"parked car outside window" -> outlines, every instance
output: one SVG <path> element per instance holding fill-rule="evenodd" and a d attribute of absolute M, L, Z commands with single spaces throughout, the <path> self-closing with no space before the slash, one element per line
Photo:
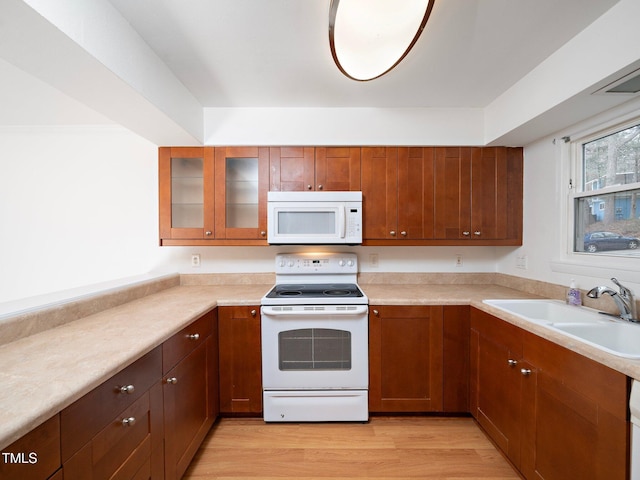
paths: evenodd
<path fill-rule="evenodd" d="M 608 250 L 636 249 L 640 244 L 640 239 L 633 237 L 627 237 L 613 232 L 601 231 L 584 234 L 584 250 L 591 253 L 599 251 Z"/>

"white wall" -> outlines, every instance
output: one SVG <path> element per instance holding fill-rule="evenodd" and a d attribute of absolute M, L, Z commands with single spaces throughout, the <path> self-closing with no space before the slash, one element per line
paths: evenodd
<path fill-rule="evenodd" d="M 305 250 L 300 247 L 158 247 L 158 201 L 157 146 L 119 126 L 47 126 L 0 127 L 0 226 L 0 303 L 22 299 L 148 273 L 180 272 L 189 273 L 274 272 L 274 255 L 279 252 Z M 347 250 L 359 253 L 362 271 L 437 272 L 472 272 L 495 271 L 496 252 L 504 249 L 492 247 L 332 247 L 327 250 Z M 191 253 L 201 253 L 201 268 L 191 268 Z M 373 268 L 369 263 L 369 253 L 378 254 L 379 266 Z M 463 254 L 463 266 L 455 267 L 455 254 Z"/>
<path fill-rule="evenodd" d="M 567 136 L 575 140 L 586 133 L 596 131 L 609 125 L 640 117 L 640 99 L 635 100 L 558 132 L 554 136 L 541 139 L 525 147 L 524 174 L 524 205 L 523 246 L 514 250 L 498 252 L 497 267 L 498 272 L 569 286 L 571 279 L 575 279 L 579 288 L 587 290 L 602 283 L 612 286 L 610 278 L 616 277 L 640 296 L 640 258 L 622 258 L 609 255 L 573 254 L 569 239 L 569 181 L 571 177 L 570 158 L 571 144 L 563 142 L 562 138 Z M 527 258 L 527 269 L 517 268 L 518 256 Z"/>
<path fill-rule="evenodd" d="M 157 146 L 123 128 L 114 126 L 26 127 L 0 127 L 1 166 L 0 185 L 0 303 L 146 273 L 178 272 L 189 273 L 272 272 L 274 255 L 279 252 L 306 250 L 302 247 L 158 247 Z M 524 243 L 522 247 L 335 247 L 328 248 L 358 252 L 363 272 L 501 272 L 565 285 L 574 277 L 583 290 L 607 281 L 614 275 L 640 292 L 640 259 L 619 261 L 567 255 L 565 232 L 567 201 L 568 163 L 560 138 L 593 124 L 640 113 L 640 104 L 631 104 L 525 147 L 524 224 Z M 202 265 L 198 269 L 190 266 L 191 253 L 201 253 Z M 517 257 L 527 256 L 527 269 L 516 268 Z M 379 264 L 376 268 L 368 262 L 370 254 L 378 254 Z M 455 267 L 455 254 L 463 254 L 463 267 Z"/>
<path fill-rule="evenodd" d="M 120 127 L 104 126 L 32 127 L 0 127 L 0 266 L 0 302 L 136 275 L 160 268 L 169 253 L 158 246 L 157 205 L 157 146 Z"/>

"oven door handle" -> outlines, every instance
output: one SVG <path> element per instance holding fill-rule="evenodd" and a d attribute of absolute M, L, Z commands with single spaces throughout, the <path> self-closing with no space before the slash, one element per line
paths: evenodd
<path fill-rule="evenodd" d="M 302 310 L 298 309 L 285 310 L 283 307 L 263 306 L 261 308 L 262 315 L 277 316 L 336 316 L 353 316 L 367 314 L 368 312 L 368 305 L 358 305 L 356 306 L 350 306 L 340 310 L 333 309 L 329 310 L 326 310 L 321 307 L 308 307 Z"/>

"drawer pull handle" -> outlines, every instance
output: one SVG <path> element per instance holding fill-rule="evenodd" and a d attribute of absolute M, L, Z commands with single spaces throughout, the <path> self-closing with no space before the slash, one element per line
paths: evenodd
<path fill-rule="evenodd" d="M 178 383 L 178 379 L 175 377 L 168 377 L 166 381 L 167 384 L 176 384 Z"/>
<path fill-rule="evenodd" d="M 201 336 L 197 333 L 189 335 L 188 334 L 188 338 L 192 340 L 198 340 L 200 337 Z"/>
<path fill-rule="evenodd" d="M 375 309 L 374 308 L 373 312 L 376 317 L 379 316 L 379 311 Z"/>
<path fill-rule="evenodd" d="M 127 417 L 129 418 L 124 418 L 122 421 L 122 425 L 127 427 L 135 425 L 136 421 L 135 417 Z"/>
<path fill-rule="evenodd" d="M 521 370 L 521 374 L 525 376 L 529 376 L 531 374 L 531 370 L 530 369 L 522 368 Z"/>
<path fill-rule="evenodd" d="M 516 366 L 518 362 L 516 361 L 518 360 L 508 359 L 508 364 L 511 368 L 512 367 Z"/>
<path fill-rule="evenodd" d="M 134 393 L 135 389 L 134 385 L 131 384 L 129 385 L 119 387 L 119 392 L 125 394 L 130 394 Z"/>

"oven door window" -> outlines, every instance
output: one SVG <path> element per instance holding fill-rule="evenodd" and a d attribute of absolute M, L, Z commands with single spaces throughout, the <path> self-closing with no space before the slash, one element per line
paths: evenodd
<path fill-rule="evenodd" d="M 315 328 L 300 329 L 284 331 L 279 333 L 279 367 L 280 371 L 295 370 L 351 370 L 351 332 L 342 330 Z"/>

